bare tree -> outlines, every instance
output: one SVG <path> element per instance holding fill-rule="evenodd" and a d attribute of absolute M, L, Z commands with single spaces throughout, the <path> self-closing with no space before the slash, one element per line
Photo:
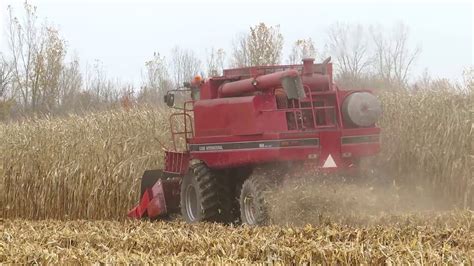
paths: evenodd
<path fill-rule="evenodd" d="M 96 59 L 93 64 L 92 69 L 86 68 L 85 88 L 84 95 L 86 96 L 81 104 L 86 109 L 106 109 L 115 105 L 120 102 L 120 92 L 116 88 L 118 87 L 118 83 L 108 78 L 107 74 L 101 61 Z"/>
<path fill-rule="evenodd" d="M 335 60 L 338 72 L 341 77 L 348 78 L 352 80 L 358 79 L 361 75 L 367 71 L 371 62 L 370 60 L 368 43 L 364 28 L 360 24 L 352 25 L 340 23 L 337 23 L 330 26 L 328 30 L 328 45 L 329 51 Z"/>
<path fill-rule="evenodd" d="M 236 67 L 252 66 L 271 65 L 279 64 L 281 60 L 283 44 L 283 38 L 278 25 L 268 27 L 263 23 L 262 23 L 250 28 L 249 34 L 243 35 L 239 35 L 234 42 L 232 57 L 232 65 Z"/>
<path fill-rule="evenodd" d="M 8 29 L 7 34 L 10 51 L 12 72 L 12 92 L 19 100 L 25 110 L 30 110 L 34 112 L 39 110 L 46 111 L 51 110 L 57 103 L 59 76 L 63 65 L 63 61 L 65 53 L 65 43 L 55 28 L 45 25 L 39 26 L 37 22 L 36 7 L 25 2 L 24 7 L 25 13 L 23 21 L 14 16 L 12 8 L 9 5 Z"/>
<path fill-rule="evenodd" d="M 193 51 L 180 48 L 181 47 L 175 46 L 172 51 L 171 62 L 171 68 L 174 82 L 175 86 L 180 86 L 187 81 L 191 81 L 194 76 L 200 73 L 201 67 L 201 61 L 197 57 Z"/>
<path fill-rule="evenodd" d="M 242 67 L 249 66 L 251 65 L 250 60 L 248 44 L 247 40 L 248 38 L 246 34 L 238 34 L 236 38 L 233 41 L 232 61 L 231 64 L 234 67 Z"/>
<path fill-rule="evenodd" d="M 138 97 L 138 101 L 152 104 L 161 103 L 162 97 L 166 91 L 172 88 L 172 83 L 170 79 L 166 62 L 164 57 L 160 56 L 160 54 L 155 52 L 152 59 L 145 62 L 146 71 L 143 76 L 144 81 L 140 92 Z"/>
<path fill-rule="evenodd" d="M 13 72 L 12 68 L 9 63 L 0 52 L 0 99 L 5 98 L 8 92 L 8 90 L 11 84 L 12 76 Z"/>
<path fill-rule="evenodd" d="M 11 109 L 14 103 L 14 101 L 10 92 L 12 76 L 12 69 L 8 62 L 0 52 L 0 121 L 5 120 L 10 117 L 11 113 Z"/>
<path fill-rule="evenodd" d="M 35 70 L 35 75 L 38 81 L 37 87 L 39 91 L 38 92 L 37 103 L 34 103 L 43 111 L 50 112 L 60 104 L 60 77 L 64 67 L 63 62 L 65 54 L 65 42 L 60 37 L 57 30 L 48 26 L 45 30 L 45 38 L 40 45 L 40 49 L 36 55 Z"/>
<path fill-rule="evenodd" d="M 33 89 L 34 91 L 32 84 L 34 80 L 31 76 L 34 74 L 34 66 L 35 56 L 37 49 L 37 45 L 38 33 L 36 25 L 37 16 L 36 15 L 36 8 L 25 2 L 24 6 L 26 13 L 23 22 L 13 15 L 13 10 L 11 6 L 8 7 L 8 29 L 7 33 L 9 46 L 12 60 L 14 91 L 13 93 L 17 94 L 26 110 L 31 104 L 31 96 Z"/>
<path fill-rule="evenodd" d="M 210 53 L 207 58 L 207 75 L 210 76 L 218 76 L 222 74 L 223 73 L 225 58 L 226 55 L 224 49 L 220 48 L 216 50 L 212 48 Z"/>
<path fill-rule="evenodd" d="M 291 64 L 297 64 L 301 63 L 302 59 L 307 58 L 315 58 L 316 56 L 316 49 L 313 40 L 310 38 L 306 39 L 300 39 L 296 41 L 293 45 L 291 52 L 288 58 L 288 63 Z"/>
<path fill-rule="evenodd" d="M 408 46 L 409 29 L 405 24 L 399 23 L 393 29 L 390 35 L 386 36 L 386 32 L 382 26 L 371 27 L 371 34 L 374 45 L 374 49 L 373 66 L 378 77 L 388 84 L 404 87 L 407 84 L 409 72 L 415 61 L 421 52 L 421 48 L 417 47 L 411 50 Z"/>
<path fill-rule="evenodd" d="M 80 73 L 79 59 L 76 57 L 67 65 L 63 68 L 60 74 L 59 83 L 59 95 L 60 107 L 63 112 L 74 111 L 80 111 L 81 107 L 76 103 L 76 99 L 82 90 L 83 80 L 81 72 Z"/>

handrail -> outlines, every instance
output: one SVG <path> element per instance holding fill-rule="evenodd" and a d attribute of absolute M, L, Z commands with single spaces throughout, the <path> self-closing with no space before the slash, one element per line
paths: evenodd
<path fill-rule="evenodd" d="M 185 101 L 183 105 L 183 108 L 178 108 L 183 112 L 176 112 L 171 114 L 169 118 L 170 128 L 171 133 L 172 137 L 174 151 L 177 151 L 176 138 L 176 136 L 183 135 L 184 135 L 185 141 L 190 137 L 194 136 L 194 129 L 192 116 L 188 113 L 194 111 L 194 108 L 189 109 L 188 110 L 187 105 L 194 104 L 194 101 Z M 178 117 L 179 116 L 183 116 L 184 127 L 184 131 L 179 131 L 175 130 L 174 123 L 174 117 Z M 185 149 L 187 150 L 187 144 Z"/>
<path fill-rule="evenodd" d="M 296 130 L 304 130 L 308 128 L 314 129 L 331 128 L 336 128 L 341 125 L 338 124 L 337 118 L 339 114 L 335 105 L 315 106 L 315 101 L 314 94 L 308 86 L 304 86 L 307 98 L 303 100 L 291 100 L 289 108 L 275 109 L 268 109 L 260 110 L 260 112 L 277 112 L 292 113 L 295 123 Z M 303 111 L 311 111 L 312 119 L 312 127 L 305 126 L 305 122 L 303 120 Z M 318 124 L 317 120 L 317 116 L 321 111 L 324 116 L 324 124 Z M 310 106 L 302 107 L 302 103 L 308 103 L 309 102 Z M 323 104 L 327 104 L 327 99 L 322 98 Z M 332 110 L 334 116 L 332 120 L 330 114 Z M 332 92 L 330 93 L 323 93 L 327 95 L 334 93 Z"/>

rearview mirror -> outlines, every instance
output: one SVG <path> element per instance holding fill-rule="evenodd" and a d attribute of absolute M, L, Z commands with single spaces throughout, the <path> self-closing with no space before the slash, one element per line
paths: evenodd
<path fill-rule="evenodd" d="M 174 94 L 168 92 L 165 96 L 164 94 L 164 101 L 167 105 L 169 107 L 173 107 L 174 105 L 174 96 L 175 98 Z"/>
<path fill-rule="evenodd" d="M 186 88 L 191 88 L 191 83 L 189 82 L 183 82 L 183 87 Z"/>

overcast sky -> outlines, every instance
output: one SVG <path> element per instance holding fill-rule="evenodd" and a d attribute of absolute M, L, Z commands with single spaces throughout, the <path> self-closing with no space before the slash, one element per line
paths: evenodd
<path fill-rule="evenodd" d="M 233 40 L 238 33 L 248 31 L 249 27 L 261 22 L 271 25 L 279 24 L 285 40 L 285 59 L 292 42 L 298 39 L 311 37 L 316 43 L 317 48 L 321 49 L 325 41 L 327 26 L 335 22 L 360 23 L 364 25 L 381 24 L 388 27 L 398 22 L 403 22 L 410 27 L 410 43 L 412 47 L 421 46 L 422 52 L 416 64 L 414 71 L 415 76 L 420 75 L 426 67 L 433 76 L 460 79 L 463 68 L 473 64 L 473 22 L 471 2 L 415 3 L 411 1 L 387 2 L 369 2 L 359 3 L 334 1 L 326 2 L 267 1 L 263 2 L 253 1 L 225 2 L 221 1 L 207 2 L 197 1 L 193 2 L 121 1 L 98 0 L 94 1 L 44 1 L 29 1 L 38 7 L 38 15 L 59 28 L 62 36 L 67 40 L 69 54 L 77 54 L 83 66 L 87 63 L 92 64 L 95 58 L 101 60 L 110 77 L 117 77 L 120 81 L 139 84 L 144 62 L 157 52 L 167 56 L 174 45 L 194 50 L 204 63 L 207 52 L 211 47 L 225 49 L 229 56 Z M 2 30 L 0 51 L 6 50 L 5 37 L 7 7 L 10 3 L 16 11 L 21 11 L 23 0 L 0 0 L 0 26 Z"/>

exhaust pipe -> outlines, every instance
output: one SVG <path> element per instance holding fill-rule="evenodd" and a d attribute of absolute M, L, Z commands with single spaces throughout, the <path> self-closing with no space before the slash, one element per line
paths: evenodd
<path fill-rule="evenodd" d="M 245 94 L 257 91 L 263 91 L 279 87 L 283 87 L 289 98 L 295 98 L 304 97 L 304 89 L 302 85 L 301 79 L 297 70 L 292 69 L 292 70 L 281 71 L 269 74 L 247 79 L 226 83 L 220 86 L 218 90 L 218 98 L 233 97 L 241 96 Z"/>

